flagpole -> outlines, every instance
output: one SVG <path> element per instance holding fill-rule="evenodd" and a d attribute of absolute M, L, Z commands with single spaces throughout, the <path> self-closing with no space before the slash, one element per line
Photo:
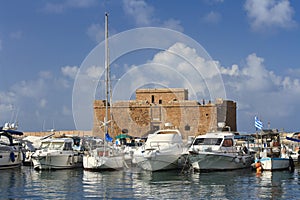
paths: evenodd
<path fill-rule="evenodd" d="M 262 139 L 262 132 L 263 124 L 257 117 L 256 115 L 255 117 L 255 125 L 257 137 L 259 139 L 258 135 L 260 135 L 260 139 L 261 141 L 259 143 L 260 147 L 259 148 L 259 154 L 262 150 L 262 144 L 263 146 Z M 260 130 L 260 134 L 258 134 L 258 129 Z M 260 155 L 259 156 L 260 158 Z"/>

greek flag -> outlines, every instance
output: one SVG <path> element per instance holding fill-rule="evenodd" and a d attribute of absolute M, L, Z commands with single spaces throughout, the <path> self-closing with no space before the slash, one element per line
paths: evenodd
<path fill-rule="evenodd" d="M 255 117 L 255 127 L 260 130 L 262 130 L 263 126 L 263 124 L 257 117 L 256 115 Z"/>

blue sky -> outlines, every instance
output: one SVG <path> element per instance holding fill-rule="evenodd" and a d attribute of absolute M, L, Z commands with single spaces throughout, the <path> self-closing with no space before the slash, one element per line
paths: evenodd
<path fill-rule="evenodd" d="M 254 132 L 254 116 L 257 115 L 264 123 L 266 128 L 269 121 L 271 127 L 291 131 L 299 131 L 300 125 L 298 119 L 300 96 L 300 45 L 300 31 L 299 27 L 300 19 L 300 3 L 295 0 L 255 0 L 235 1 L 225 0 L 157 1 L 141 1 L 133 0 L 115 1 L 74 0 L 50 1 L 12 1 L 0 1 L 0 123 L 18 120 L 20 129 L 25 131 L 55 129 L 64 130 L 75 129 L 72 107 L 72 98 L 73 86 L 76 75 L 82 64 L 91 51 L 104 39 L 104 13 L 109 11 L 109 31 L 111 36 L 132 29 L 142 27 L 161 27 L 176 30 L 188 36 L 200 44 L 208 52 L 219 71 L 224 83 L 227 98 L 237 102 L 238 129 L 242 132 Z M 166 64 L 170 66 L 178 65 L 169 56 L 158 51 L 145 50 L 141 52 L 133 52 L 123 56 L 113 63 L 112 68 L 113 77 L 117 79 L 133 67 L 153 61 L 160 62 L 167 60 Z M 101 75 L 97 66 L 90 70 L 94 76 Z M 183 48 L 186 46 L 178 45 L 169 48 Z M 140 86 L 144 81 L 140 79 Z M 205 100 L 210 98 L 204 95 Z"/>

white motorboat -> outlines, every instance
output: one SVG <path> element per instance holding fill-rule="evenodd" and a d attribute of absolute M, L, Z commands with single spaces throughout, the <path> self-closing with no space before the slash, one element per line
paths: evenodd
<path fill-rule="evenodd" d="M 41 141 L 46 139 L 54 135 L 54 133 L 51 133 L 51 134 L 44 136 L 27 136 L 23 138 L 22 138 L 21 142 L 23 147 L 23 149 L 25 156 L 24 160 L 23 165 L 31 166 L 32 165 L 32 161 L 31 156 L 41 145 Z"/>
<path fill-rule="evenodd" d="M 192 166 L 195 170 L 206 171 L 212 171 L 229 170 L 240 169 L 250 167 L 253 161 L 253 157 L 250 155 L 248 150 L 246 146 L 242 148 L 236 145 L 236 142 L 234 138 L 235 134 L 231 132 L 226 132 L 219 131 L 215 132 L 209 132 L 204 135 L 200 135 L 195 138 L 189 150 L 188 158 Z"/>
<path fill-rule="evenodd" d="M 154 171 L 170 169 L 175 169 L 179 168 L 179 158 L 183 155 L 185 147 L 184 146 L 181 133 L 178 129 L 170 128 L 159 130 L 153 133 L 154 134 L 149 134 L 145 144 L 138 148 L 133 154 L 133 163 L 135 163 L 141 168 L 148 171 Z"/>
<path fill-rule="evenodd" d="M 260 134 L 262 143 L 260 152 L 255 161 L 256 164 L 259 160 L 260 162 L 263 170 L 273 171 L 276 170 L 294 170 L 294 163 L 292 158 L 289 154 L 287 147 L 281 143 L 280 139 L 280 135 L 277 131 L 275 132 L 272 130 L 263 130 Z"/>
<path fill-rule="evenodd" d="M 116 147 L 112 143 L 112 139 L 108 133 L 108 125 L 110 121 L 108 121 L 108 104 L 112 105 L 111 102 L 111 97 L 109 96 L 110 92 L 109 85 L 110 87 L 109 80 L 110 82 L 109 69 L 109 63 L 108 40 L 108 15 L 106 12 L 105 17 L 105 46 L 106 44 L 105 53 L 105 92 L 106 96 L 105 105 L 105 117 L 102 123 L 104 127 L 104 131 L 105 135 L 104 136 L 105 140 L 102 141 L 102 143 L 94 147 L 90 146 L 84 155 L 83 160 L 83 165 L 84 169 L 91 170 L 99 170 L 118 169 L 123 167 L 124 163 L 124 154 L 122 150 Z"/>
<path fill-rule="evenodd" d="M 71 168 L 82 167 L 83 158 L 83 154 L 79 151 L 75 150 L 74 149 L 75 146 L 74 141 L 72 138 L 54 138 L 52 139 L 47 139 L 42 141 L 40 149 L 36 150 L 31 156 L 33 164 L 34 169 L 40 170 L 51 169 L 66 169 Z"/>
<path fill-rule="evenodd" d="M 22 146 L 18 143 L 14 143 L 13 140 L 13 135 L 23 135 L 23 133 L 9 128 L 6 126 L 3 127 L 0 127 L 0 169 L 4 169 L 11 168 L 20 167 L 22 164 L 24 156 L 21 147 Z"/>

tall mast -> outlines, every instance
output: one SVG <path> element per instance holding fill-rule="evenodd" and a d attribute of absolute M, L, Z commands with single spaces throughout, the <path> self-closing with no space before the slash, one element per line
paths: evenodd
<path fill-rule="evenodd" d="M 105 71 L 106 69 L 105 78 L 105 91 L 106 95 L 105 108 L 105 117 L 104 121 L 105 125 L 105 134 L 108 133 L 108 111 L 109 93 L 109 57 L 108 40 L 108 13 L 105 13 Z"/>

